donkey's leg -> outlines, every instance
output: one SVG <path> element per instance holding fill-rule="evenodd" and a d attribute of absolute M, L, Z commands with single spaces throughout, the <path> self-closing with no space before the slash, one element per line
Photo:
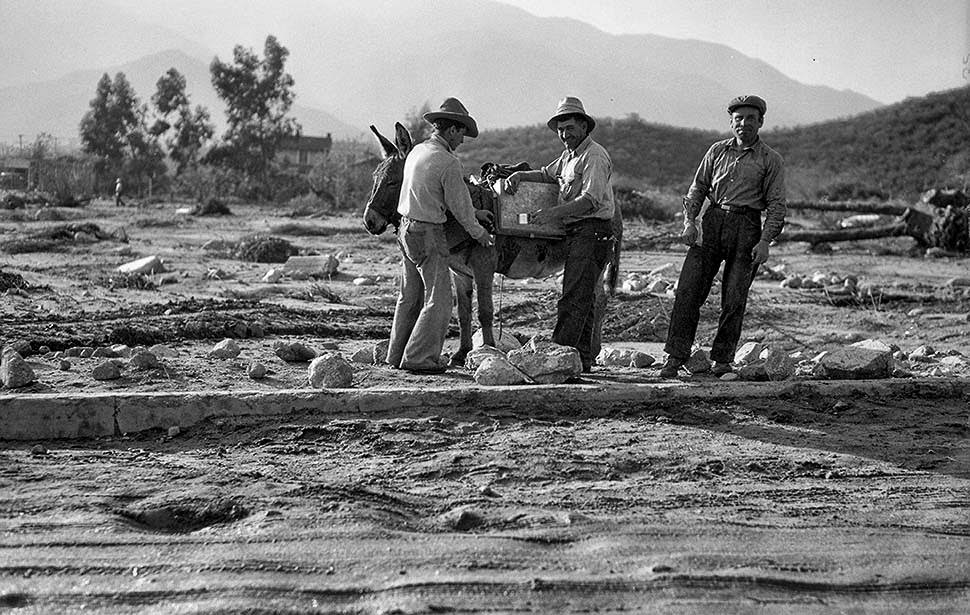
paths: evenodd
<path fill-rule="evenodd" d="M 494 315 L 493 292 L 493 284 L 496 258 L 494 249 L 476 247 L 471 258 L 477 295 L 478 319 L 481 328 L 483 339 L 483 344 L 496 347 L 496 343 L 493 328 Z"/>
<path fill-rule="evenodd" d="M 459 348 L 452 356 L 450 362 L 452 366 L 463 367 L 468 353 L 472 348 L 471 314 L 472 306 L 473 281 L 471 277 L 452 271 L 452 277 L 454 286 L 459 325 L 460 337 Z"/>

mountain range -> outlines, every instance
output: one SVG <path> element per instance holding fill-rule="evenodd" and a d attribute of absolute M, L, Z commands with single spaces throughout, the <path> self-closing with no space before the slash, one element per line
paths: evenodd
<path fill-rule="evenodd" d="M 536 17 L 520 9 L 489 0 L 358 0 L 352 4 L 335 0 L 293 0 L 267 3 L 208 0 L 203 11 L 187 0 L 122 4 L 122 0 L 4 0 L 0 25 L 0 54 L 6 65 L 0 73 L 0 142 L 45 132 L 64 140 L 73 139 L 102 73 L 124 72 L 142 101 L 149 100 L 162 73 L 173 66 L 185 75 L 192 103 L 206 106 L 221 129 L 224 108 L 210 84 L 208 66 L 214 56 L 229 61 L 235 43 L 261 51 L 266 35 L 273 34 L 290 52 L 286 68 L 295 78 L 296 103 L 292 111 L 307 135 L 331 133 L 337 138 L 356 138 L 372 123 L 385 131 L 426 102 L 435 108 L 446 96 L 459 96 L 484 129 L 544 123 L 564 94 L 580 96 L 593 116 L 621 118 L 632 115 L 671 126 L 719 130 L 726 127 L 725 103 L 736 94 L 755 92 L 767 98 L 772 126 L 794 126 L 850 116 L 882 106 L 879 102 L 855 92 L 803 84 L 790 79 L 763 60 L 751 58 L 723 45 L 649 35 L 612 35 L 573 19 Z"/>

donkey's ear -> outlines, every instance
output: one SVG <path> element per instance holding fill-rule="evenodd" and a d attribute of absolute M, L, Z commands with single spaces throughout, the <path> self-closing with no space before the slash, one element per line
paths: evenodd
<path fill-rule="evenodd" d="M 402 156 L 406 156 L 410 151 L 413 144 L 411 136 L 407 128 L 399 122 L 395 123 L 396 139 L 396 145 Z"/>
<path fill-rule="evenodd" d="M 379 132 L 374 125 L 370 125 L 370 129 L 376 136 L 386 157 L 387 157 L 397 154 L 397 147 Z"/>

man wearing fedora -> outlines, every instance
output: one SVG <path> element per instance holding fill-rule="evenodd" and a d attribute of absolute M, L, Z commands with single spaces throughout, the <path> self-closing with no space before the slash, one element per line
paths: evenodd
<path fill-rule="evenodd" d="M 402 217 L 398 232 L 398 241 L 402 254 L 402 279 L 391 330 L 386 363 L 415 373 L 438 374 L 447 370 L 440 357 L 452 310 L 451 281 L 448 264 L 449 251 L 444 230 L 446 211 L 450 212 L 466 231 L 482 245 L 493 246 L 493 238 L 477 220 L 469 192 L 464 183 L 462 166 L 454 151 L 466 137 L 475 138 L 478 134 L 477 124 L 457 98 L 447 98 L 438 111 L 428 112 L 422 117 L 434 126 L 431 137 L 413 148 L 406 158 L 398 207 Z"/>
<path fill-rule="evenodd" d="M 566 148 L 559 157 L 541 169 L 514 173 L 506 180 L 508 191 L 513 194 L 521 181 L 559 183 L 560 195 L 556 206 L 531 212 L 529 221 L 538 224 L 556 224 L 564 229 L 567 248 L 563 277 L 562 293 L 557 306 L 557 319 L 552 337 L 555 343 L 576 348 L 579 352 L 584 372 L 589 372 L 599 348 L 594 333 L 595 289 L 602 271 L 610 257 L 615 239 L 612 228 L 612 220 L 615 208 L 612 181 L 612 161 L 607 151 L 590 136 L 597 123 L 585 111 L 579 98 L 569 96 L 560 101 L 555 113 L 546 123 L 557 135 Z"/>
<path fill-rule="evenodd" d="M 783 160 L 779 154 L 760 140 L 758 133 L 764 122 L 766 102 L 758 96 L 744 95 L 731 99 L 727 108 L 734 137 L 714 143 L 703 157 L 684 201 L 685 224 L 681 239 L 689 248 L 680 274 L 665 347 L 668 356 L 660 374 L 662 378 L 674 378 L 691 354 L 702 306 L 710 293 L 713 281 L 722 263 L 721 308 L 717 330 L 710 353 L 713 374 L 720 376 L 732 371 L 732 363 L 740 337 L 749 289 L 758 267 L 768 259 L 770 244 L 783 229 L 786 212 Z"/>

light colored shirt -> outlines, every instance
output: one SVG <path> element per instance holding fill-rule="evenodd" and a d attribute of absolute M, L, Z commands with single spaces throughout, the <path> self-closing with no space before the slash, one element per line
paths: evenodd
<path fill-rule="evenodd" d="M 476 241 L 488 234 L 487 230 L 478 223 L 470 195 L 463 178 L 463 169 L 460 161 L 444 139 L 438 135 L 433 135 L 429 139 L 414 146 L 406 158 L 402 186 L 398 204 L 398 213 L 411 219 L 429 223 L 442 224 L 446 221 L 446 211 L 450 211 L 455 218 Z"/>
<path fill-rule="evenodd" d="M 587 214 L 566 219 L 566 223 L 586 218 L 612 219 L 615 209 L 612 181 L 612 162 L 607 150 L 587 136 L 574 151 L 564 150 L 559 158 L 542 168 L 545 175 L 560 185 L 560 204 L 586 195 L 593 204 L 593 210 Z"/>
<path fill-rule="evenodd" d="M 685 213 L 688 219 L 696 219 L 706 197 L 714 204 L 745 207 L 766 211 L 762 231 L 762 240 L 769 242 L 775 239 L 782 230 L 787 209 L 784 181 L 784 166 L 782 156 L 760 140 L 748 147 L 744 147 L 733 137 L 713 144 L 703 158 L 698 168 L 685 200 Z"/>

